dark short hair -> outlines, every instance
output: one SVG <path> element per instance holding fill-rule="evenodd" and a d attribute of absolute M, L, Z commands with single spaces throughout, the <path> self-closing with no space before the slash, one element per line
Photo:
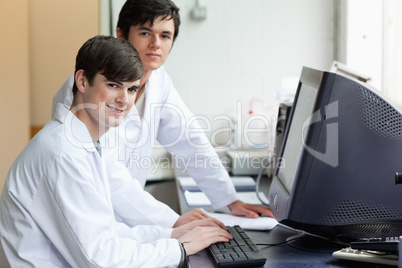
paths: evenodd
<path fill-rule="evenodd" d="M 123 39 L 106 36 L 98 35 L 86 41 L 79 50 L 76 59 L 75 73 L 82 69 L 90 85 L 91 85 L 95 76 L 99 73 L 105 76 L 108 80 L 125 82 L 129 82 L 139 80 L 143 74 L 143 66 L 138 53 L 131 43 Z M 75 82 L 73 88 L 73 94 L 75 95 L 78 89 Z"/>
<path fill-rule="evenodd" d="M 118 20 L 117 25 L 121 30 L 125 39 L 128 39 L 129 32 L 131 26 L 142 25 L 149 22 L 152 26 L 154 22 L 157 17 L 161 17 L 163 19 L 172 19 L 174 23 L 174 31 L 173 40 L 174 42 L 179 32 L 180 21 L 179 8 L 170 0 L 127 0 L 123 6 L 120 12 Z"/>

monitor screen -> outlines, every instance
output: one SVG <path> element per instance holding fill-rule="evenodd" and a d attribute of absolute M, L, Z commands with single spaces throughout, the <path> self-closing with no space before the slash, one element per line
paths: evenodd
<path fill-rule="evenodd" d="M 402 231 L 402 185 L 395 185 L 395 172 L 402 172 L 402 113 L 376 90 L 358 81 L 339 74 L 321 71 L 304 67 L 301 74 L 299 84 L 282 141 L 280 153 L 268 195 L 271 209 L 276 219 L 285 225 L 311 233 L 331 238 L 348 237 L 399 236 Z"/>
<path fill-rule="evenodd" d="M 279 172 L 278 177 L 280 178 L 286 189 L 289 193 L 291 192 L 299 160 L 305 140 L 304 139 L 307 129 L 303 129 L 303 124 L 307 122 L 311 115 L 317 92 L 317 89 L 303 83 L 300 87 L 298 100 L 299 104 L 295 106 L 295 110 L 289 130 L 289 134 L 287 136 L 287 150 L 284 151 L 280 161 L 281 168 L 277 171 Z"/>

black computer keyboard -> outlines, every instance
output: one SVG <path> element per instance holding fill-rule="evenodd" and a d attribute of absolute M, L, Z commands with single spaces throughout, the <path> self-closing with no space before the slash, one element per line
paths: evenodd
<path fill-rule="evenodd" d="M 213 244 L 208 247 L 209 251 L 212 255 L 215 262 L 219 267 L 253 267 L 264 266 L 266 259 L 244 231 L 240 226 L 234 226 L 232 227 L 227 227 L 228 231 L 232 234 L 233 238 L 229 242 L 223 243 L 221 242 Z"/>
<path fill-rule="evenodd" d="M 380 238 L 363 238 L 356 241 L 350 243 L 350 246 L 352 249 L 367 250 L 385 252 L 396 254 L 400 253 L 399 252 L 399 237 L 384 237 Z"/>

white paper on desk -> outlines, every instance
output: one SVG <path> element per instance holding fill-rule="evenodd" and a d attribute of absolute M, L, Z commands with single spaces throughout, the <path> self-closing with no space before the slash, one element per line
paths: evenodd
<path fill-rule="evenodd" d="M 253 178 L 249 176 L 230 176 L 230 178 L 234 186 L 237 191 L 251 191 L 255 190 L 256 184 Z M 198 186 L 193 178 L 188 176 L 181 176 L 177 178 L 180 184 L 180 185 L 183 190 L 196 191 L 200 191 L 199 187 Z"/>
<path fill-rule="evenodd" d="M 184 193 L 185 198 L 187 202 L 188 206 L 210 206 L 211 204 L 211 203 L 207 196 L 202 192 L 191 192 L 187 190 Z"/>
<path fill-rule="evenodd" d="M 207 196 L 202 192 L 195 192 L 185 191 L 184 194 L 185 198 L 187 202 L 188 206 L 209 206 L 212 204 L 211 203 Z M 261 202 L 258 198 L 255 191 L 251 191 L 253 192 L 237 192 L 237 194 L 240 200 L 246 203 L 261 205 L 263 204 Z M 259 194 L 261 199 L 266 203 L 268 204 L 268 200 L 265 195 L 264 193 L 260 192 Z"/>
<path fill-rule="evenodd" d="M 270 230 L 274 228 L 278 223 L 274 218 L 271 218 L 267 216 L 262 216 L 258 218 L 255 219 L 244 217 L 235 216 L 230 214 L 220 213 L 213 213 L 202 210 L 210 216 L 215 218 L 219 220 L 227 226 L 231 226 L 238 225 L 242 227 L 243 229 L 248 230 Z"/>

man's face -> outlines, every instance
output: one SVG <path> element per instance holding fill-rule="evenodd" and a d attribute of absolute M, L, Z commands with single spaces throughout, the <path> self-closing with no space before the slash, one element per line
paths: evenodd
<path fill-rule="evenodd" d="M 128 37 L 128 41 L 135 47 L 139 54 L 145 70 L 154 70 L 159 68 L 166 60 L 173 44 L 174 26 L 173 20 L 169 17 L 161 21 L 161 17 L 157 17 L 154 22 L 153 26 L 151 27 L 149 22 L 143 25 L 131 26 Z"/>
<path fill-rule="evenodd" d="M 106 131 L 111 127 L 117 127 L 128 114 L 134 102 L 136 91 L 140 85 L 140 80 L 130 82 L 110 81 L 104 76 L 98 73 L 94 78 L 91 87 L 87 81 L 84 90 L 84 101 L 86 108 L 77 111 L 77 117 L 85 123 L 90 132 L 95 131 L 99 131 L 101 132 Z"/>

